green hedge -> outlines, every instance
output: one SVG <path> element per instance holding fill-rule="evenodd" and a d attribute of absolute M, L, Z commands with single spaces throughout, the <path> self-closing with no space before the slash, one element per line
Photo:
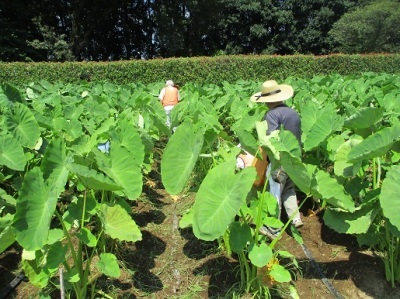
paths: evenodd
<path fill-rule="evenodd" d="M 115 84 L 136 83 L 140 82 L 145 84 L 163 81 L 170 78 L 182 84 L 186 82 L 200 83 L 204 82 L 218 84 L 224 81 L 235 82 L 240 79 L 262 81 L 268 79 L 282 80 L 290 76 L 294 76 L 302 78 L 307 78 L 317 75 L 324 75 L 336 73 L 343 75 L 352 75 L 370 71 L 372 72 L 398 74 L 400 73 L 400 54 L 348 55 L 339 55 L 322 56 L 302 55 L 279 56 L 269 55 L 251 55 L 181 58 L 124 61 L 112 62 L 76 62 L 54 63 L 47 62 L 37 63 L 0 63 L 0 84 L 9 83 L 19 86 L 42 80 L 53 82 L 76 83 L 83 79 L 95 81 L 108 81 Z"/>

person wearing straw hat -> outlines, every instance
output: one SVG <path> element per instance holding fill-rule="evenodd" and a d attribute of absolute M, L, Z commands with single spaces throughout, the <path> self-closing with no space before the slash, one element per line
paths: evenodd
<path fill-rule="evenodd" d="M 178 88 L 173 84 L 175 83 L 171 80 L 167 80 L 165 86 L 160 92 L 159 97 L 158 97 L 161 103 L 162 104 L 166 114 L 166 124 L 170 129 L 171 123 L 171 119 L 170 115 L 171 111 L 174 107 L 180 100 L 180 96 Z M 174 130 L 175 132 L 175 127 Z"/>
<path fill-rule="evenodd" d="M 250 101 L 258 103 L 266 103 L 268 110 L 263 119 L 267 121 L 268 127 L 266 134 L 269 135 L 272 131 L 279 130 L 282 125 L 284 129 L 293 133 L 301 146 L 301 123 L 299 115 L 296 111 L 285 104 L 284 102 L 292 97 L 294 93 L 293 89 L 290 85 L 284 84 L 279 84 L 274 80 L 268 80 L 263 83 L 260 91 L 251 96 Z M 298 208 L 298 204 L 294 184 L 282 167 L 278 167 L 269 177 L 270 192 L 275 196 L 281 209 L 282 203 L 289 218 L 293 216 L 292 223 L 297 229 L 303 225 Z M 259 232 L 272 239 L 276 238 L 280 233 L 280 229 L 276 229 L 271 227 L 262 226 Z M 270 164 L 267 170 L 267 175 L 273 167 Z"/>

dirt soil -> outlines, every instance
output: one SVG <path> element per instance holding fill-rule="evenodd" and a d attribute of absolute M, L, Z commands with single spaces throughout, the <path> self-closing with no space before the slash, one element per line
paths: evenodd
<path fill-rule="evenodd" d="M 155 183 L 150 187 L 146 187 L 141 198 L 133 205 L 133 217 L 142 230 L 143 240 L 135 243 L 121 243 L 116 253 L 121 261 L 122 276 L 118 280 L 102 279 L 98 281 L 99 287 L 111 298 L 252 298 L 245 295 L 233 295 L 233 291 L 239 282 L 237 270 L 238 262 L 233 258 L 227 258 L 221 251 L 218 242 L 205 242 L 196 239 L 190 228 L 180 229 L 178 225 L 182 215 L 193 204 L 194 192 L 182 198 L 173 198 L 167 194 L 163 188 Z M 316 214 L 303 211 L 304 227 L 300 230 L 306 246 L 314 259 L 314 264 L 307 257 L 300 245 L 295 242 L 293 238 L 285 234 L 278 244 L 280 248 L 295 254 L 301 269 L 294 275 L 292 284 L 296 287 L 300 298 L 352 298 L 370 298 L 389 299 L 400 298 L 400 287 L 393 289 L 385 280 L 382 260 L 371 251 L 359 248 L 356 241 L 353 237 L 336 233 L 322 223 L 322 212 Z M 18 265 L 20 258 L 20 251 L 15 247 L 0 255 L 0 294 L 19 272 Z M 36 298 L 38 290 L 23 280 L 15 289 L 3 298 Z M 278 298 L 291 298 L 282 294 Z M 57 293 L 51 297 L 60 298 Z M 95 298 L 106 298 L 101 295 Z"/>

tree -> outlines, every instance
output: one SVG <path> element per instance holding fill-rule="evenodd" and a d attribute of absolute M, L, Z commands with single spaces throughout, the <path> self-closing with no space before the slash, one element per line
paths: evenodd
<path fill-rule="evenodd" d="M 154 24 L 152 12 L 154 3 L 153 0 L 83 0 L 67 0 L 70 2 L 68 14 L 70 46 L 72 52 L 77 60 L 114 60 L 150 58 L 156 54 L 153 46 L 154 32 Z"/>
<path fill-rule="evenodd" d="M 66 34 L 58 35 L 52 27 L 45 25 L 43 25 L 40 17 L 36 17 L 32 19 L 35 24 L 40 31 L 43 38 L 43 41 L 36 39 L 32 41 L 27 41 L 27 45 L 31 46 L 38 50 L 44 50 L 47 54 L 47 61 L 70 61 L 74 58 L 69 48 L 69 44 L 66 40 Z"/>
<path fill-rule="evenodd" d="M 220 14 L 220 4 L 221 0 L 212 1 L 202 0 L 188 0 L 184 1 L 172 0 L 158 0 L 154 2 L 153 9 L 155 24 L 155 29 L 153 42 L 157 52 L 157 56 L 167 57 L 212 55 L 216 46 L 215 43 L 217 37 L 212 35 Z"/>
<path fill-rule="evenodd" d="M 153 44 L 154 26 L 152 12 L 154 0 L 112 0 L 60 0 L 56 1 L 48 0 L 14 0 L 12 1 L 0 1 L 0 61 L 54 61 L 77 60 L 115 60 L 135 58 L 150 58 L 156 55 Z"/>
<path fill-rule="evenodd" d="M 221 44 L 220 49 L 229 54 L 246 54 L 250 53 L 285 54 L 301 53 L 324 54 L 329 53 L 332 48 L 332 41 L 328 33 L 334 23 L 358 1 L 356 0 L 261 0 L 256 1 L 242 0 L 221 0 L 223 9 L 221 9 L 218 27 Z"/>
<path fill-rule="evenodd" d="M 11 1 L 0 1 L 0 61 L 25 61 L 46 60 L 46 51 L 35 49 L 27 44 L 25 40 L 31 40 L 40 37 L 40 33 L 36 30 L 36 26 L 32 23 L 32 18 L 37 15 L 36 6 L 37 8 L 37 0 L 30 1 L 29 7 L 25 0 L 15 0 Z"/>
<path fill-rule="evenodd" d="M 190 18 L 186 30 L 186 36 L 189 56 L 208 56 L 213 55 L 220 49 L 219 36 L 216 29 L 219 21 L 222 16 L 221 13 L 223 5 L 223 1 L 219 0 L 212 1 L 206 0 L 195 0 L 189 2 Z"/>
<path fill-rule="evenodd" d="M 336 50 L 345 53 L 374 53 L 381 52 L 396 53 L 400 52 L 400 2 L 392 0 L 384 0 L 382 1 L 375 1 L 370 3 L 363 7 L 360 7 L 343 15 L 341 19 L 333 25 L 333 27 L 329 33 L 338 45 Z"/>
<path fill-rule="evenodd" d="M 188 5 L 187 1 L 167 0 L 157 0 L 155 3 L 153 12 L 156 24 L 156 30 L 154 36 L 154 43 L 156 44 L 158 55 L 163 57 L 182 56 L 187 56 L 187 50 L 185 38 L 185 34 L 187 31 L 187 24 L 190 13 L 188 10 Z"/>
<path fill-rule="evenodd" d="M 287 0 L 285 1 L 276 1 L 276 6 L 280 11 L 285 12 L 285 16 L 278 19 L 278 28 L 281 28 L 274 36 L 274 41 L 278 54 L 292 54 L 297 53 L 310 54 L 326 54 L 332 51 L 333 46 L 331 38 L 328 33 L 334 23 L 346 12 L 355 5 L 357 0 Z"/>
<path fill-rule="evenodd" d="M 223 0 L 218 23 L 217 32 L 214 36 L 218 37 L 219 45 L 219 49 L 223 51 L 227 54 L 257 54 L 262 52 L 272 46 L 272 38 L 274 34 L 276 21 L 279 13 L 270 0 L 253 1 L 243 0 Z"/>
<path fill-rule="evenodd" d="M 325 54 L 330 53 L 334 46 L 334 34 L 328 34 L 335 22 L 358 2 L 368 8 L 370 0 L 183 0 L 51 0 L 15 0 L 11 1 L 0 1 L 0 61 L 51 61 L 80 60 L 99 61 L 137 59 L 146 59 L 156 57 L 177 57 L 206 56 L 222 54 L 289 54 L 298 53 Z M 398 7 L 391 9 L 394 17 L 381 35 L 387 37 L 393 36 L 390 45 L 397 45 L 398 33 L 395 29 L 398 25 Z M 397 3 L 393 0 L 384 2 Z"/>

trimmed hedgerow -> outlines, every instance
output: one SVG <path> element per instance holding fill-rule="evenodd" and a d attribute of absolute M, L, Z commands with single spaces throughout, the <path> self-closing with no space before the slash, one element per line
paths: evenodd
<path fill-rule="evenodd" d="M 108 81 L 117 84 L 124 84 L 134 82 L 140 82 L 145 84 L 163 81 L 170 78 L 182 84 L 186 82 L 219 84 L 224 81 L 235 82 L 240 79 L 249 80 L 258 80 L 271 79 L 282 80 L 290 76 L 308 78 L 317 75 L 339 74 L 344 75 L 352 75 L 367 72 L 387 73 L 396 74 L 400 73 L 400 54 L 392 54 L 346 55 L 336 54 L 323 56 L 303 55 L 278 56 L 274 55 L 245 55 L 206 57 L 176 58 L 145 60 L 136 60 L 112 62 L 75 62 L 53 63 L 48 62 L 32 63 L 0 63 L 0 84 L 7 83 L 19 86 L 42 80 L 53 82 L 76 83 L 82 80 Z"/>

